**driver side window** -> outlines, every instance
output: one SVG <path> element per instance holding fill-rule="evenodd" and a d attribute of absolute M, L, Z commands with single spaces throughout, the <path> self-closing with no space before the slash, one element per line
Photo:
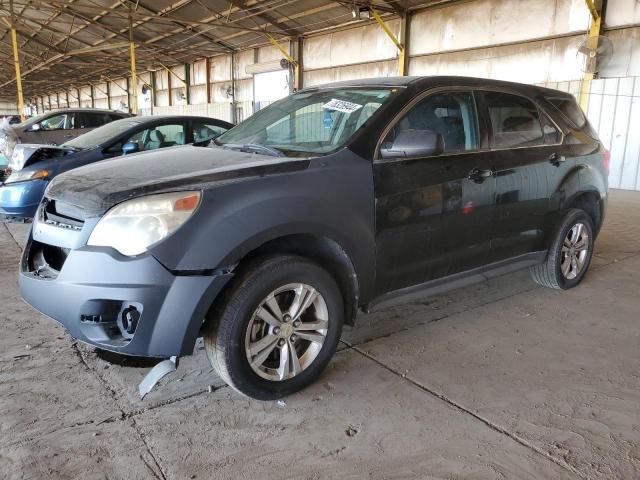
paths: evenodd
<path fill-rule="evenodd" d="M 431 95 L 416 104 L 399 120 L 389 132 L 383 141 L 382 148 L 392 148 L 394 142 L 400 132 L 407 130 L 426 130 L 437 133 L 442 136 L 445 153 L 474 150 L 478 148 L 479 138 L 473 95 L 469 92 L 444 92 Z"/>
<path fill-rule="evenodd" d="M 74 113 L 64 113 L 66 114 L 61 114 L 50 117 L 43 120 L 39 123 L 40 129 L 45 131 L 58 130 L 66 130 L 74 128 L 74 123 L 73 121 L 74 117 Z"/>
<path fill-rule="evenodd" d="M 182 124 L 168 124 L 166 125 L 160 125 L 140 131 L 128 138 L 124 143 L 134 143 L 138 144 L 138 151 L 143 151 L 169 147 L 179 145 L 184 145 L 185 141 L 185 126 Z"/>

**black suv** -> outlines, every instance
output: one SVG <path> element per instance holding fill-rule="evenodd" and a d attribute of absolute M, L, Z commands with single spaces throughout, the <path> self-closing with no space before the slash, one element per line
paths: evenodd
<path fill-rule="evenodd" d="M 301 389 L 318 377 L 336 350 L 343 323 L 352 324 L 359 308 L 365 311 L 410 295 L 432 293 L 528 266 L 538 284 L 563 290 L 578 285 L 587 270 L 606 204 L 608 156 L 572 96 L 562 92 L 519 84 L 459 77 L 404 77 L 362 80 L 308 88 L 268 106 L 205 147 L 177 147 L 101 162 L 60 175 L 52 181 L 38 210 L 21 266 L 20 283 L 22 294 L 31 305 L 62 323 L 75 338 L 101 348 L 130 355 L 161 357 L 191 355 L 197 336 L 203 336 L 210 361 L 222 378 L 240 392 L 258 399 L 275 399 Z"/>

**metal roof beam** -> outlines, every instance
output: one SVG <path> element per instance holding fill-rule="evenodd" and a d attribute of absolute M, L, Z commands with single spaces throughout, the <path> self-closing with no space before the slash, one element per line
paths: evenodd
<path fill-rule="evenodd" d="M 229 52 L 233 51 L 232 47 L 205 33 L 200 31 L 194 30 L 194 33 L 201 36 L 210 41 L 221 46 L 225 50 Z M 161 14 L 160 12 L 156 11 L 151 8 L 146 6 L 139 2 L 137 7 L 142 8 L 156 16 Z M 192 27 L 184 22 L 180 20 L 176 19 L 173 23 L 182 27 L 186 29 Z M 186 0 L 181 6 L 172 10 L 173 13 L 180 8 L 189 4 L 193 2 L 193 0 Z"/>
<path fill-rule="evenodd" d="M 303 35 L 301 31 L 294 27 L 288 27 L 282 23 L 277 19 L 270 14 L 265 12 L 260 12 L 255 14 L 253 19 L 257 26 L 260 25 L 254 20 L 257 18 L 264 22 L 286 32 L 288 29 L 295 37 Z M 230 3 L 242 10 L 246 9 L 248 6 L 246 0 L 230 0 Z"/>

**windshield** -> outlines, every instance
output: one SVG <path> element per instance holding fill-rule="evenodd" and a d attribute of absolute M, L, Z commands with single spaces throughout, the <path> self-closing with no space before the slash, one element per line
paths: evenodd
<path fill-rule="evenodd" d="M 40 121 L 47 116 L 51 115 L 52 113 L 53 112 L 49 111 L 34 116 L 25 120 L 25 121 L 19 124 L 18 125 L 22 127 L 27 127 L 39 122 Z M 66 113 L 61 111 L 60 113 Z"/>
<path fill-rule="evenodd" d="M 123 119 L 111 122 L 88 132 L 63 144 L 65 146 L 81 149 L 86 149 L 101 145 L 129 129 L 140 124 L 141 123 L 130 119 Z"/>
<path fill-rule="evenodd" d="M 345 145 L 354 134 L 390 97 L 397 89 L 373 88 L 349 88 L 337 90 L 306 91 L 291 95 L 266 107 L 216 139 L 215 144 L 229 147 L 256 146 L 269 147 L 290 156 L 327 154 Z"/>

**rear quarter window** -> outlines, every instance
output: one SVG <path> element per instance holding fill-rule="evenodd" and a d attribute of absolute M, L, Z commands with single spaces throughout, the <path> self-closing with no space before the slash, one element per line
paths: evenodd
<path fill-rule="evenodd" d="M 597 138 L 597 133 L 589 122 L 581 108 L 575 99 L 571 98 L 549 97 L 544 97 L 552 106 L 555 110 L 561 113 L 569 127 L 572 127 L 585 132 L 586 134 L 595 139 Z"/>
<path fill-rule="evenodd" d="M 586 125 L 587 119 L 579 106 L 575 100 L 566 98 L 562 98 L 546 97 L 547 101 L 557 110 L 561 112 L 566 118 L 572 122 L 574 127 L 581 129 Z"/>

